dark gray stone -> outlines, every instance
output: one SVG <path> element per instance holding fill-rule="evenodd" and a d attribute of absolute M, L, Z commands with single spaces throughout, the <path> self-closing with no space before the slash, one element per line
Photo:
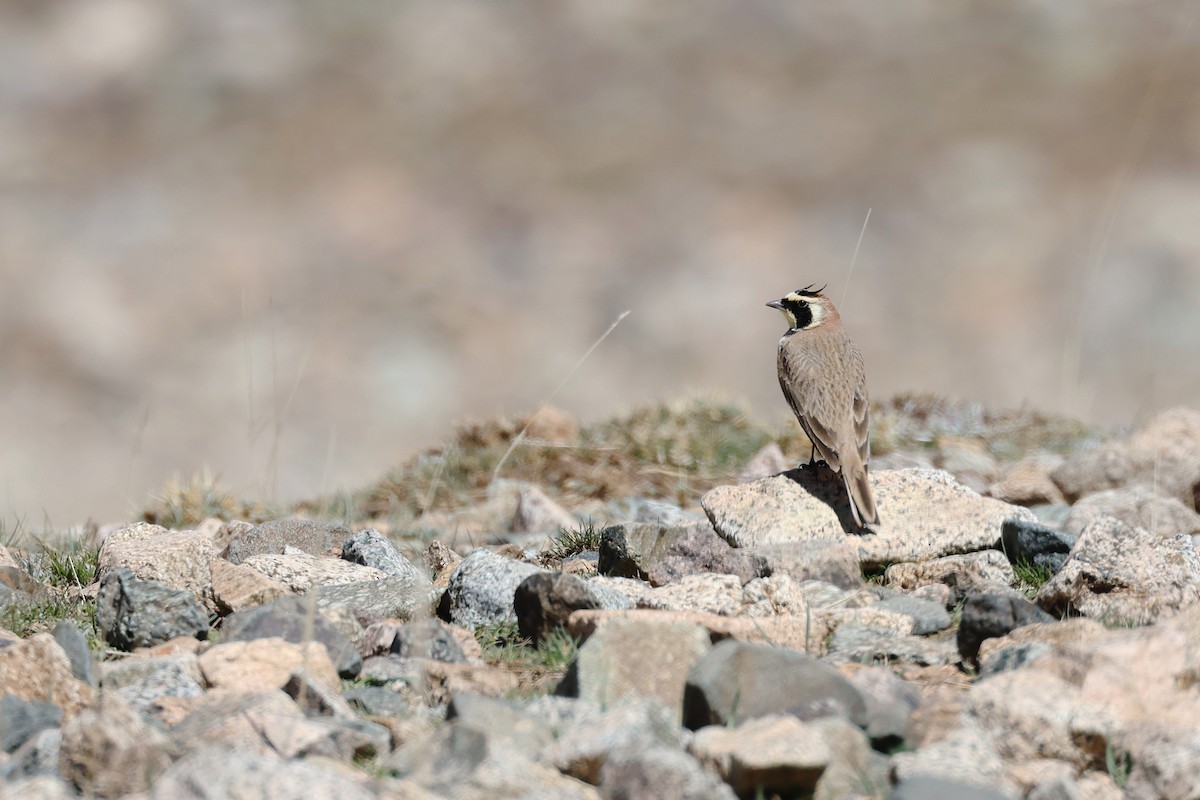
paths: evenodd
<path fill-rule="evenodd" d="M 894 787 L 888 800 L 1014 800 L 1013 796 L 1002 792 L 946 779 L 926 776 L 917 776 L 903 781 Z"/>
<path fill-rule="evenodd" d="M 674 527 L 645 523 L 609 526 L 601 534 L 598 568 L 601 574 L 642 579 L 657 587 L 673 583 L 687 575 L 706 573 L 735 574 L 745 583 L 763 574 L 762 560 L 734 548 L 718 536 L 712 526 L 706 523 L 696 523 Z"/>
<path fill-rule="evenodd" d="M 1052 645 L 1042 642 L 1031 642 L 1022 644 L 1005 647 L 994 653 L 985 661 L 980 664 L 978 680 L 982 680 L 993 675 L 1003 672 L 1018 669 L 1053 651 Z"/>
<path fill-rule="evenodd" d="M 348 608 L 357 616 L 365 620 L 376 621 L 389 618 L 406 620 L 424 618 L 433 614 L 441 591 L 433 587 L 429 580 L 423 577 L 393 577 L 377 580 L 315 586 L 306 595 L 315 595 L 318 608 L 323 609 L 341 606 Z"/>
<path fill-rule="evenodd" d="M 1063 565 L 1077 537 L 1058 531 L 1039 523 L 1021 519 L 1011 519 L 1004 522 L 1001 529 L 1001 545 L 1010 562 L 1014 564 L 1025 562 L 1035 566 L 1050 568 L 1051 573 L 1056 573 Z"/>
<path fill-rule="evenodd" d="M 1054 618 L 1028 600 L 1010 595 L 972 593 L 965 600 L 957 637 L 958 651 L 965 662 L 976 663 L 981 643 L 986 639 L 1005 635 L 1016 628 L 1039 622 L 1053 622 Z"/>
<path fill-rule="evenodd" d="M 200 639 L 207 638 L 209 628 L 207 616 L 191 591 L 175 589 L 160 581 L 138 579 L 128 568 L 122 567 L 109 572 L 101 582 L 97 597 L 97 626 L 103 639 L 116 649 L 130 651 L 137 647 L 151 647 L 178 637 L 189 636 Z"/>
<path fill-rule="evenodd" d="M 265 522 L 247 531 L 228 545 L 223 555 L 230 562 L 240 564 L 250 556 L 264 554 L 282 554 L 286 546 L 294 547 L 315 556 L 328 556 L 336 554 L 341 544 L 352 535 L 352 531 L 345 526 L 337 523 L 296 519 L 279 519 Z"/>
<path fill-rule="evenodd" d="M 462 648 L 449 626 L 437 619 L 432 618 L 402 625 L 397 631 L 389 651 L 402 658 L 428 658 L 449 663 L 463 663 L 467 660 Z"/>
<path fill-rule="evenodd" d="M 866 704 L 868 720 L 865 731 L 873 746 L 878 750 L 885 752 L 895 750 L 906 738 L 910 716 L 920 703 L 920 694 L 915 687 L 899 677 L 887 667 L 872 667 L 856 671 L 849 680 L 861 693 Z"/>
<path fill-rule="evenodd" d="M 565 625 L 570 614 L 576 610 L 601 608 L 601 603 L 581 578 L 564 572 L 542 572 L 531 575 L 519 584 L 514 593 L 514 608 L 521 636 L 532 640 L 536 646 L 554 630 Z"/>
<path fill-rule="evenodd" d="M 896 594 L 883 598 L 875 607 L 904 614 L 914 619 L 913 635 L 927 635 L 949 628 L 952 623 L 950 615 L 941 604 L 929 600 L 902 594 Z"/>
<path fill-rule="evenodd" d="M 66 654 L 71 664 L 73 673 L 75 677 L 93 687 L 97 686 L 93 659 L 85 636 L 76 623 L 64 620 L 56 625 L 52 632 L 52 636 Z"/>
<path fill-rule="evenodd" d="M 396 682 L 412 685 L 418 685 L 426 679 L 421 658 L 405 658 L 391 654 L 385 656 L 377 656 L 368 658 L 364 661 L 360 676 L 363 680 L 369 681 L 379 684 L 385 684 Z"/>
<path fill-rule="evenodd" d="M 383 686 L 364 686 L 347 690 L 343 694 L 343 698 L 355 709 L 366 716 L 380 718 L 405 718 L 411 715 L 412 707 L 405 699 L 395 692 Z"/>
<path fill-rule="evenodd" d="M 680 749 L 656 744 L 643 747 L 626 747 L 614 751 L 604 763 L 600 771 L 600 789 L 602 796 L 611 800 L 638 800 L 643 797 L 658 800 L 736 800 L 737 796 L 731 787 L 715 775 L 711 774 L 690 755 Z"/>
<path fill-rule="evenodd" d="M 480 625 L 515 621 L 514 598 L 515 592 L 520 583 L 529 576 L 541 571 L 538 567 L 506 557 L 487 549 L 477 547 L 451 573 L 446 592 L 449 621 L 473 631 Z"/>
<path fill-rule="evenodd" d="M 354 563 L 379 569 L 391 576 L 419 580 L 427 580 L 427 575 L 407 559 L 392 540 L 373 529 L 367 529 L 353 534 L 342 543 L 342 558 Z"/>
<path fill-rule="evenodd" d="M 688 676 L 683 698 L 683 724 L 694 730 L 706 725 L 736 723 L 770 714 L 787 713 L 806 719 L 837 714 L 864 728 L 867 722 L 866 705 L 860 692 L 833 668 L 797 651 L 765 645 L 726 640 L 714 646 L 693 665 Z"/>
<path fill-rule="evenodd" d="M 278 636 L 297 645 L 314 639 L 324 645 L 342 678 L 354 678 L 362 668 L 362 658 L 352 643 L 341 630 L 318 611 L 310 609 L 308 601 L 302 597 L 289 597 L 238 612 L 225 619 L 222 628 L 222 641 L 247 641 Z"/>
<path fill-rule="evenodd" d="M 0 750 L 6 753 L 12 753 L 40 730 L 57 728 L 61 725 L 64 713 L 60 707 L 54 704 L 23 700 L 10 693 L 0 697 Z"/>

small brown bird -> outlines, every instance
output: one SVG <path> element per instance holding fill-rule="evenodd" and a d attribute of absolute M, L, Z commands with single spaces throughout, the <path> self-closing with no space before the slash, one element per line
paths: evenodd
<path fill-rule="evenodd" d="M 850 499 L 854 518 L 860 528 L 867 524 L 879 524 L 879 517 L 868 479 L 869 443 L 869 405 L 862 354 L 844 329 L 838 311 L 825 295 L 809 286 L 768 304 L 786 314 L 790 327 L 780 340 L 778 350 L 778 377 L 784 395 L 813 446 L 830 468 L 841 473 Z"/>

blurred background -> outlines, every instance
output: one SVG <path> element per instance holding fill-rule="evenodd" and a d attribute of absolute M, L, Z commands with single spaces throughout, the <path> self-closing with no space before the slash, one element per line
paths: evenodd
<path fill-rule="evenodd" d="M 527 411 L 545 400 L 622 311 L 631 311 L 553 401 L 585 421 L 694 390 L 745 400 L 755 416 L 783 425 L 789 416 L 775 380 L 775 345 L 785 323 L 762 304 L 802 285 L 825 283 L 865 354 L 873 397 L 911 390 L 947 393 L 1000 407 L 1026 405 L 1103 424 L 1132 425 L 1162 407 L 1200 401 L 1200 33 L 1195 2 L 1012 0 L 862 2 L 549 0 L 339 0 L 8 0 L 0 4 L 0 515 L 33 527 L 126 519 L 171 477 L 207 469 L 244 494 L 278 502 L 358 485 L 449 434 L 456 420 Z"/>

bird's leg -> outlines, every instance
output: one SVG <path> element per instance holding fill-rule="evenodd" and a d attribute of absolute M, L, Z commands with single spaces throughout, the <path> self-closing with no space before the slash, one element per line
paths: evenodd
<path fill-rule="evenodd" d="M 808 467 L 810 468 L 814 467 L 816 463 L 815 456 L 815 443 L 811 449 L 810 455 L 810 459 L 808 463 Z"/>

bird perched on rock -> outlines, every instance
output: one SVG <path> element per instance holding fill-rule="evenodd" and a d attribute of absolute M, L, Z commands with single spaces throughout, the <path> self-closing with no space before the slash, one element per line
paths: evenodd
<path fill-rule="evenodd" d="M 843 327 L 839 313 L 827 296 L 809 286 L 766 305 L 784 312 L 790 327 L 780 340 L 778 348 L 778 377 L 783 393 L 815 450 L 832 470 L 840 472 L 847 490 L 854 519 L 859 527 L 880 522 L 868 477 L 869 445 L 869 405 L 862 354 Z"/>

